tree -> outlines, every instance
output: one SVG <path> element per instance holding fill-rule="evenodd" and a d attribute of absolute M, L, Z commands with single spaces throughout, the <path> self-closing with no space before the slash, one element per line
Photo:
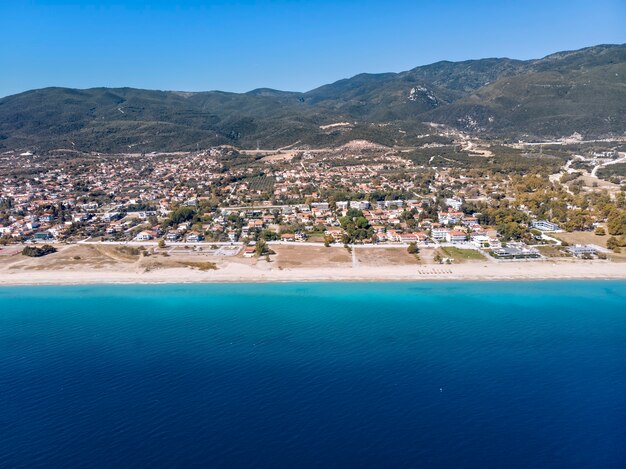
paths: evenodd
<path fill-rule="evenodd" d="M 324 237 L 324 243 L 325 247 L 331 247 L 329 246 L 333 243 L 334 239 L 331 235 L 327 234 Z"/>
<path fill-rule="evenodd" d="M 618 253 L 622 250 L 619 248 L 626 246 L 626 236 L 623 236 L 619 238 L 612 236 L 607 241 L 607 248 L 614 251 L 614 252 Z"/>
<path fill-rule="evenodd" d="M 192 220 L 196 215 L 196 211 L 192 208 L 188 206 L 181 206 L 172 212 L 169 218 L 165 223 L 166 226 L 175 225 L 188 221 Z"/>
<path fill-rule="evenodd" d="M 598 226 L 595 230 L 595 235 L 600 236 L 605 236 L 606 234 L 606 232 L 604 228 L 600 226 Z"/>
<path fill-rule="evenodd" d="M 158 247 L 161 249 L 164 249 L 166 247 L 166 243 L 164 239 L 160 239 L 158 243 Z"/>
<path fill-rule="evenodd" d="M 275 232 L 271 230 L 267 229 L 263 229 L 260 234 L 259 237 L 264 240 L 269 241 L 274 241 L 279 239 L 279 235 Z"/>
<path fill-rule="evenodd" d="M 267 248 L 267 244 L 265 240 L 263 239 L 258 239 L 255 246 L 255 251 L 256 255 L 260 257 L 261 256 L 266 252 Z"/>
<path fill-rule="evenodd" d="M 410 254 L 418 254 L 419 252 L 419 248 L 417 247 L 417 243 L 413 242 L 411 242 L 408 247 L 406 251 Z"/>
<path fill-rule="evenodd" d="M 607 220 L 607 226 L 609 234 L 614 235 L 622 235 L 626 234 L 626 211 L 614 209 L 609 214 Z"/>

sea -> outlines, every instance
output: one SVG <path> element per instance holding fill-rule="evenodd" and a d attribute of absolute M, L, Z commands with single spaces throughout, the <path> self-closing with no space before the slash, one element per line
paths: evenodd
<path fill-rule="evenodd" d="M 530 281 L 518 282 L 323 283 L 0 287 L 0 468 L 132 468 L 136 467 L 315 468 L 626 468 L 626 281 Z"/>

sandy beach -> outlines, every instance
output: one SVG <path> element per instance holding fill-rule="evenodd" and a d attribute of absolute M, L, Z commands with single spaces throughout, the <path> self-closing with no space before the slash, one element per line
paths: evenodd
<path fill-rule="evenodd" d="M 5 286 L 18 285 L 103 284 L 132 283 L 290 282 L 385 281 L 482 280 L 486 281 L 560 279 L 626 279 L 626 263 L 597 260 L 589 261 L 566 259 L 531 261 L 498 262 L 489 260 L 442 264 L 433 264 L 426 251 L 419 261 L 397 249 L 372 253 L 365 250 L 354 255 L 343 249 L 308 248 L 293 246 L 277 249 L 277 253 L 269 263 L 263 258 L 245 259 L 239 256 L 218 259 L 189 253 L 185 256 L 132 256 L 115 250 L 88 246 L 67 246 L 55 254 L 41 258 L 28 258 L 20 255 L 6 256 L 0 259 L 0 284 Z M 209 263 L 213 264 L 210 269 L 205 268 Z"/>

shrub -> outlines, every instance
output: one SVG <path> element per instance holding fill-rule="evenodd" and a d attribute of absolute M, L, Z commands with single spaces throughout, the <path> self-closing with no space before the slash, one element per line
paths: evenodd
<path fill-rule="evenodd" d="M 22 254 L 29 257 L 41 257 L 53 253 L 57 252 L 57 249 L 50 245 L 44 245 L 40 247 L 28 246 L 23 249 Z"/>

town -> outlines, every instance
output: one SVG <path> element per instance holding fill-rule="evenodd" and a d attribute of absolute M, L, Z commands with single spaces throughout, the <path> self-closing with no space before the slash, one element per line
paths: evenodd
<path fill-rule="evenodd" d="M 290 243 L 325 247 L 380 246 L 409 248 L 419 264 L 421 252 L 432 250 L 431 259 L 437 263 L 452 263 L 466 259 L 537 260 L 566 257 L 587 259 L 622 260 L 621 248 L 626 246 L 626 223 L 625 182 L 612 174 L 603 180 L 596 176 L 600 165 L 621 164 L 625 154 L 614 150 L 597 151 L 603 146 L 578 147 L 579 153 L 557 146 L 499 145 L 440 137 L 432 138 L 420 149 L 393 149 L 358 140 L 336 149 L 285 149 L 277 151 L 242 151 L 228 145 L 190 153 L 103 155 L 61 151 L 39 154 L 35 152 L 8 152 L 0 156 L 0 240 L 6 253 L 18 253 L 17 247 L 26 244 L 88 244 L 144 246 L 159 254 L 178 246 L 223 256 L 268 257 L 274 245 Z"/>

